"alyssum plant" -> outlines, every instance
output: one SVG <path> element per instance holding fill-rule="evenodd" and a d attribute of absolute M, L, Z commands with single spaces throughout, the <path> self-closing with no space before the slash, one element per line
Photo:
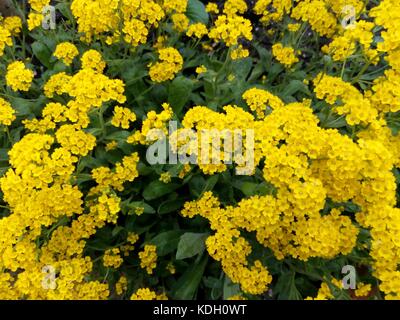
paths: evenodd
<path fill-rule="evenodd" d="M 398 205 L 400 150 L 400 36 L 400 3 L 396 0 L 258 0 L 250 3 L 243 0 L 203 3 L 197 0 L 87 0 L 61 1 L 13 1 L 13 15 L 0 18 L 0 197 L 0 297 L 6 299 L 382 299 L 400 298 L 400 212 Z M 207 154 L 209 161 L 152 162 L 145 156 L 161 134 L 163 143 L 182 158 Z M 233 137 L 238 130 L 243 133 L 242 139 L 231 141 L 235 156 L 225 161 L 226 136 L 217 135 L 222 131 Z M 252 152 L 254 166 L 244 175 L 237 175 L 237 169 L 243 169 L 246 152 Z M 354 270 L 355 286 L 344 286 L 342 269 Z M 175 131 L 168 131 L 171 120 L 177 123 Z"/>

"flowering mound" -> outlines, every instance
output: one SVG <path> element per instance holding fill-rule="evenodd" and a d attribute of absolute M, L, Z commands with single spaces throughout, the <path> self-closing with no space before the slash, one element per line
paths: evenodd
<path fill-rule="evenodd" d="M 400 180 L 400 2 L 396 0 L 369 1 L 353 0 L 274 0 L 203 2 L 196 0 L 82 0 L 64 1 L 30 0 L 15 7 L 15 16 L 0 17 L 0 299 L 400 299 L 400 213 L 398 187 Z"/>

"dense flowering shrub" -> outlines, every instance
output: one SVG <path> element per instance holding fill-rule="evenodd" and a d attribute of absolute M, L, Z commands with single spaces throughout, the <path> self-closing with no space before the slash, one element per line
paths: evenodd
<path fill-rule="evenodd" d="M 400 178 L 400 3 L 396 0 L 273 0 L 202 2 L 196 0 L 84 0 L 62 1 L 32 0 L 15 3 L 15 16 L 0 18 L 0 299 L 325 299 L 400 299 L 400 216 L 398 187 Z M 217 131 L 234 136 L 238 129 L 244 132 L 245 148 L 226 162 L 214 157 L 226 154 L 225 143 L 213 149 Z M 176 155 L 198 159 L 205 155 L 211 161 L 155 163 L 149 160 L 149 150 L 161 141 Z M 354 266 L 356 287 L 348 288 L 342 279 L 344 266 Z M 45 23 L 51 11 L 55 7 L 55 30 Z M 249 151 L 254 153 L 253 165 L 247 169 Z M 178 124 L 172 131 L 171 121 Z"/>

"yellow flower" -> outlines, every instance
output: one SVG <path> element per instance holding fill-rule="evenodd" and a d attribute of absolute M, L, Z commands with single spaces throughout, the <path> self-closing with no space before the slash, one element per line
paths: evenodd
<path fill-rule="evenodd" d="M 0 98 L 0 124 L 7 126 L 10 126 L 12 122 L 16 119 L 15 112 L 10 103 L 9 103 L 5 100 L 2 98 Z"/>
<path fill-rule="evenodd" d="M 92 49 L 85 52 L 82 56 L 81 61 L 82 65 L 82 69 L 91 69 L 96 71 L 100 73 L 103 72 L 104 69 L 106 65 L 101 55 L 98 51 Z"/>
<path fill-rule="evenodd" d="M 165 10 L 168 13 L 175 12 L 179 13 L 183 13 L 186 12 L 187 4 L 188 1 L 186 0 L 164 0 L 162 6 Z"/>
<path fill-rule="evenodd" d="M 201 74 L 207 72 L 207 68 L 203 65 L 200 65 L 200 66 L 195 69 L 197 70 L 195 70 L 197 74 Z"/>
<path fill-rule="evenodd" d="M 138 289 L 135 294 L 132 295 L 130 299 L 133 300 L 167 300 L 167 298 L 165 294 L 162 294 L 158 295 L 153 291 L 148 288 L 140 288 L 142 289 Z"/>
<path fill-rule="evenodd" d="M 284 104 L 279 97 L 276 96 L 265 90 L 256 88 L 252 88 L 245 91 L 242 97 L 250 107 L 252 111 L 256 112 L 258 118 L 265 118 L 265 112 L 268 110 L 279 108 L 284 106 Z"/>
<path fill-rule="evenodd" d="M 214 25 L 209 32 L 209 37 L 215 41 L 221 41 L 225 43 L 228 47 L 238 44 L 238 41 L 241 37 L 250 41 L 253 38 L 252 33 L 252 26 L 250 21 L 240 16 L 234 15 L 233 16 L 219 15 Z"/>
<path fill-rule="evenodd" d="M 189 25 L 189 20 L 185 14 L 181 13 L 175 13 L 177 14 L 173 14 L 171 18 L 175 29 L 180 32 L 185 32 L 187 29 Z"/>
<path fill-rule="evenodd" d="M 123 33 L 125 34 L 124 39 L 125 41 L 135 47 L 142 43 L 142 44 L 146 43 L 147 39 L 148 31 L 144 22 L 138 19 L 131 19 L 133 20 L 126 21 L 122 30 Z"/>
<path fill-rule="evenodd" d="M 20 17 L 18 16 L 12 16 L 10 17 L 6 17 L 3 22 L 3 25 L 5 29 L 6 29 L 14 36 L 18 35 L 21 32 L 22 28 L 22 21 Z"/>
<path fill-rule="evenodd" d="M 96 144 L 96 139 L 93 135 L 83 132 L 85 131 L 78 130 L 72 125 L 63 125 L 57 130 L 56 135 L 57 140 L 61 145 L 72 153 L 78 155 L 86 156 L 88 152 L 94 148 Z"/>
<path fill-rule="evenodd" d="M 114 150 L 116 149 L 118 145 L 117 141 L 112 141 L 108 143 L 107 143 L 105 147 L 105 150 L 108 151 Z"/>
<path fill-rule="evenodd" d="M 128 282 L 126 277 L 125 276 L 121 276 L 115 286 L 116 293 L 119 295 L 120 295 L 124 294 L 127 290 L 127 288 Z"/>
<path fill-rule="evenodd" d="M 130 109 L 118 106 L 114 108 L 114 115 L 112 119 L 111 124 L 116 127 L 120 127 L 124 129 L 128 129 L 130 125 L 129 123 L 135 121 L 136 119 L 136 115 Z"/>
<path fill-rule="evenodd" d="M 34 75 L 33 71 L 25 67 L 24 63 L 20 61 L 16 61 L 8 65 L 7 69 L 6 80 L 7 85 L 10 86 L 13 91 L 28 91 L 31 85 Z"/>
<path fill-rule="evenodd" d="M 207 26 L 202 23 L 195 23 L 190 25 L 186 33 L 186 34 L 189 38 L 190 37 L 196 36 L 195 37 L 200 39 L 201 38 L 208 33 Z"/>
<path fill-rule="evenodd" d="M 123 262 L 123 260 L 119 254 L 120 254 L 120 250 L 117 248 L 112 248 L 114 249 L 109 249 L 105 251 L 103 258 L 103 265 L 106 267 L 114 268 L 118 268 Z"/>
<path fill-rule="evenodd" d="M 63 42 L 63 43 L 58 44 L 53 55 L 57 58 L 61 60 L 67 65 L 71 65 L 73 60 L 79 53 L 79 52 L 75 45 L 71 43 L 67 42 Z"/>
<path fill-rule="evenodd" d="M 144 268 L 148 274 L 153 274 L 153 269 L 156 268 L 157 262 L 157 254 L 156 249 L 157 249 L 155 245 L 145 245 L 144 250 L 140 252 L 139 251 L 140 264 L 141 268 Z"/>
<path fill-rule="evenodd" d="M 140 216 L 141 215 L 144 213 L 144 207 L 135 207 L 134 211 L 136 215 Z"/>
<path fill-rule="evenodd" d="M 133 245 L 134 244 L 139 240 L 139 235 L 135 233 L 129 233 L 127 239 L 128 242 Z"/>
<path fill-rule="evenodd" d="M 300 28 L 301 24 L 297 23 L 292 23 L 288 24 L 288 30 L 291 32 L 297 32 Z"/>
<path fill-rule="evenodd" d="M 232 60 L 236 60 L 248 57 L 249 56 L 249 52 L 246 48 L 245 50 L 242 45 L 239 45 L 236 49 L 232 50 L 230 56 Z"/>
<path fill-rule="evenodd" d="M 172 80 L 176 74 L 182 69 L 183 65 L 183 59 L 179 52 L 174 48 L 169 47 L 163 48 L 158 50 L 159 56 L 160 61 L 150 66 L 149 74 L 152 81 L 157 82 L 163 82 L 167 80 Z"/>
<path fill-rule="evenodd" d="M 175 266 L 174 266 L 172 262 L 170 262 L 169 264 L 168 262 L 166 269 L 167 267 L 167 269 L 170 273 L 171 274 L 175 274 L 176 272 Z"/>
<path fill-rule="evenodd" d="M 217 4 L 213 2 L 208 2 L 206 6 L 206 10 L 208 13 L 212 13 L 217 14 L 219 13 L 218 5 Z"/>
<path fill-rule="evenodd" d="M 296 56 L 295 51 L 293 48 L 289 47 L 284 47 L 281 43 L 277 43 L 272 46 L 272 52 L 274 57 L 281 63 L 286 67 L 290 67 L 291 66 L 295 63 L 299 62 L 299 60 Z"/>
<path fill-rule="evenodd" d="M 166 173 L 162 173 L 160 176 L 159 181 L 160 181 L 167 184 L 168 183 L 171 181 L 171 176 L 169 172 L 164 172 Z"/>
<path fill-rule="evenodd" d="M 368 296 L 371 291 L 371 284 L 358 283 L 357 285 L 357 289 L 355 291 L 355 295 L 358 297 L 364 297 Z"/>
<path fill-rule="evenodd" d="M 41 13 L 30 12 L 28 16 L 28 30 L 31 31 L 36 28 L 42 25 L 44 18 L 43 14 Z"/>

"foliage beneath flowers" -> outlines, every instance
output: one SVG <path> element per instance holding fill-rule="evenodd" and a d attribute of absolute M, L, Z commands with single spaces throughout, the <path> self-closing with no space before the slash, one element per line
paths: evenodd
<path fill-rule="evenodd" d="M 0 18 L 0 198 L 0 298 L 7 299 L 299 299 L 400 298 L 400 216 L 398 186 L 400 182 L 400 5 L 397 0 L 258 0 L 250 2 L 235 0 L 204 4 L 198 0 L 89 0 L 53 1 L 57 12 L 56 30 L 42 28 L 43 10 L 50 0 L 31 0 L 15 7 L 20 16 Z M 170 147 L 181 155 L 199 157 L 202 149 L 192 143 L 182 152 L 184 134 L 190 131 L 195 142 L 205 137 L 208 145 L 214 140 L 203 129 L 225 130 L 233 134 L 238 129 L 254 132 L 254 149 L 255 167 L 246 172 L 244 155 L 233 156 L 231 165 L 222 161 L 193 164 L 150 164 L 145 156 L 149 146 L 164 135 Z M 357 290 L 342 289 L 342 266 L 355 265 L 357 272 Z M 355 9 L 355 22 L 347 26 L 344 7 L 350 5 Z M 178 121 L 178 129 L 169 135 L 169 121 Z"/>

